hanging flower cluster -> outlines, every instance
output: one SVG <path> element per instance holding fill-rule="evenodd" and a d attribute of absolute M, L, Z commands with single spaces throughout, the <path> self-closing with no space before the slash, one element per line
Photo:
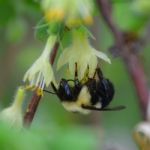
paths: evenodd
<path fill-rule="evenodd" d="M 66 25 L 70 27 L 85 24 L 92 24 L 93 20 L 92 16 L 93 10 L 93 1 L 91 0 L 56 0 L 42 0 L 42 5 L 45 15 L 45 17 L 48 22 L 61 21 L 65 22 Z"/>
<path fill-rule="evenodd" d="M 97 50 L 92 47 L 89 40 L 90 35 L 88 30 L 86 29 L 85 25 L 90 25 L 93 21 L 92 14 L 93 16 L 93 1 L 89 0 L 82 0 L 84 1 L 76 0 L 42 0 L 41 5 L 43 9 L 48 32 L 48 37 L 46 45 L 43 52 L 40 57 L 36 60 L 30 68 L 25 74 L 24 81 L 29 81 L 30 87 L 37 87 L 43 90 L 44 86 L 48 87 L 51 81 L 55 81 L 53 72 L 52 67 L 49 60 L 52 50 L 56 42 L 58 42 L 62 45 L 63 37 L 66 33 L 70 32 L 70 41 L 66 47 L 62 46 L 63 47 L 57 62 L 57 69 L 59 69 L 66 64 L 68 65 L 70 75 L 73 75 L 75 70 L 75 63 L 79 64 L 78 65 L 79 79 L 81 80 L 84 76 L 87 67 L 89 67 L 89 75 L 93 75 L 98 63 L 98 58 L 110 63 L 110 59 L 104 53 Z"/>
<path fill-rule="evenodd" d="M 37 96 L 41 97 L 43 94 L 44 87 L 48 87 L 52 81 L 57 87 L 57 84 L 51 63 L 50 56 L 56 57 L 56 54 L 53 55 L 56 43 L 60 45 L 61 49 L 59 49 L 59 54 L 58 58 L 56 62 L 57 70 L 61 68 L 65 65 L 67 65 L 69 70 L 70 76 L 74 74 L 75 70 L 75 64 L 79 65 L 78 66 L 78 76 L 79 80 L 83 79 L 88 67 L 89 76 L 93 76 L 96 68 L 98 64 L 98 59 L 104 60 L 106 62 L 111 63 L 107 55 L 100 51 L 95 49 L 90 43 L 89 38 L 92 36 L 86 27 L 88 25 L 92 25 L 93 21 L 94 3 L 92 0 L 41 0 L 41 6 L 43 10 L 44 14 L 44 20 L 37 26 L 36 31 L 38 34 L 42 30 L 45 34 L 46 43 L 42 53 L 26 72 L 23 78 L 24 83 L 25 81 L 25 86 L 18 89 L 14 102 L 11 106 L 3 110 L 0 117 L 2 120 L 6 120 L 8 122 L 13 126 L 15 125 L 22 126 L 22 110 L 21 108 L 24 98 L 25 89 L 32 90 L 36 91 Z M 67 44 L 63 43 L 65 37 L 67 37 Z"/>
<path fill-rule="evenodd" d="M 110 59 L 103 53 L 95 49 L 90 45 L 87 33 L 83 32 L 79 30 L 76 30 L 72 31 L 72 42 L 68 48 L 64 49 L 59 58 L 57 64 L 57 68 L 60 69 L 63 65 L 68 64 L 69 66 L 69 70 L 72 75 L 74 74 L 75 67 L 75 63 L 79 64 L 78 65 L 78 76 L 80 80 L 82 79 L 84 75 L 87 68 L 88 66 L 89 68 L 89 76 L 92 76 L 95 71 L 95 70 L 97 66 L 98 62 L 97 58 L 100 58 L 109 63 L 110 63 Z"/>

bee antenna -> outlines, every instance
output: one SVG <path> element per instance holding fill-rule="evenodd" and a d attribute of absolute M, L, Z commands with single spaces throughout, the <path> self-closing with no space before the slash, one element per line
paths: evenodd
<path fill-rule="evenodd" d="M 55 92 L 56 94 L 57 92 L 57 88 L 55 86 L 53 82 L 51 82 L 51 85 L 53 89 Z"/>
<path fill-rule="evenodd" d="M 78 77 L 78 72 L 77 65 L 77 61 L 75 64 L 75 73 L 74 76 L 76 80 Z"/>
<path fill-rule="evenodd" d="M 96 72 L 99 78 L 102 79 L 103 78 L 103 74 L 100 68 L 96 68 Z"/>
<path fill-rule="evenodd" d="M 95 78 L 96 74 L 98 75 L 99 79 L 102 79 L 103 78 L 103 74 L 100 68 L 98 66 L 95 70 L 93 77 L 93 80 Z"/>

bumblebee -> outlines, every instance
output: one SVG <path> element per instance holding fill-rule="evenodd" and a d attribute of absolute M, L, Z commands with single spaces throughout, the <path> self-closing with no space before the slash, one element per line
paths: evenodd
<path fill-rule="evenodd" d="M 56 95 L 57 95 L 65 109 L 68 111 L 73 112 L 77 112 L 85 114 L 88 114 L 91 110 L 100 111 L 120 110 L 126 108 L 123 106 L 118 106 L 111 108 L 109 108 L 107 107 L 112 100 L 115 92 L 114 87 L 110 80 L 104 77 L 100 68 L 96 68 L 94 75 L 92 78 L 89 78 L 87 74 L 86 77 L 88 78 L 80 81 L 79 82 L 78 76 L 77 69 L 77 65 L 76 63 L 75 71 L 75 75 L 74 80 L 70 80 L 62 79 L 61 80 L 57 89 L 53 82 L 51 82 L 51 85 Z M 45 90 L 46 92 L 53 93 L 51 92 Z M 73 82 L 73 84 L 69 83 L 72 82 Z"/>

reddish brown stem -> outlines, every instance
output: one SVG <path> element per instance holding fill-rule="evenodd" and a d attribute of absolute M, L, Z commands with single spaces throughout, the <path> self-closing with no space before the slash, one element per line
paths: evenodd
<path fill-rule="evenodd" d="M 35 91 L 31 100 L 31 102 L 30 102 L 25 115 L 24 117 L 24 121 L 25 125 L 30 125 L 34 117 L 34 115 L 36 111 L 41 98 L 41 95 L 37 95 L 37 94 Z"/>
<path fill-rule="evenodd" d="M 30 126 L 30 124 L 31 124 L 34 117 L 40 101 L 41 99 L 41 95 L 39 95 L 38 96 L 37 91 L 35 91 L 31 100 L 29 104 L 26 112 L 24 118 L 24 123 L 26 126 Z M 60 45 L 56 42 L 53 49 L 52 53 L 50 57 L 50 63 L 53 65 L 57 52 L 59 46 Z"/>
<path fill-rule="evenodd" d="M 51 54 L 50 59 L 50 63 L 53 65 L 57 52 L 59 45 L 59 43 L 57 41 L 55 45 L 54 44 L 54 49 Z"/>
<path fill-rule="evenodd" d="M 97 0 L 98 6 L 100 9 L 100 13 L 101 11 L 102 16 L 110 29 L 112 32 L 118 46 L 119 47 L 121 47 L 123 41 L 122 34 L 118 29 L 114 23 L 111 15 L 112 13 L 112 9 L 111 4 L 107 1 L 109 0 Z"/>
<path fill-rule="evenodd" d="M 119 54 L 124 62 L 130 75 L 132 79 L 139 99 L 139 101 L 143 115 L 143 118 L 146 119 L 146 113 L 148 101 L 149 90 L 147 84 L 146 77 L 143 66 L 141 63 L 140 59 L 137 54 L 133 53 L 132 48 L 125 41 L 123 33 L 120 31 L 113 21 L 112 16 L 111 10 L 111 6 L 108 0 L 97 0 L 98 7 L 100 8 L 100 11 L 106 23 L 112 32 L 115 39 L 116 44 L 115 44 L 118 49 Z"/>
<path fill-rule="evenodd" d="M 143 115 L 144 119 L 146 119 L 147 105 L 148 104 L 149 90 L 147 85 L 146 78 L 143 66 L 142 65 L 140 59 L 137 55 L 131 54 L 129 55 L 131 56 L 124 58 L 124 62 L 132 79 L 138 96 L 139 100 L 139 101 Z"/>

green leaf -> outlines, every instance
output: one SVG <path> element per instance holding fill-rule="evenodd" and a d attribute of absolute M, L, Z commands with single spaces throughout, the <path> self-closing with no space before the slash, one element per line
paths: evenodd
<path fill-rule="evenodd" d="M 48 34 L 49 25 L 42 19 L 37 25 L 35 28 L 35 37 L 40 40 L 42 41 L 46 41 L 47 37 L 48 39 L 49 33 Z"/>

